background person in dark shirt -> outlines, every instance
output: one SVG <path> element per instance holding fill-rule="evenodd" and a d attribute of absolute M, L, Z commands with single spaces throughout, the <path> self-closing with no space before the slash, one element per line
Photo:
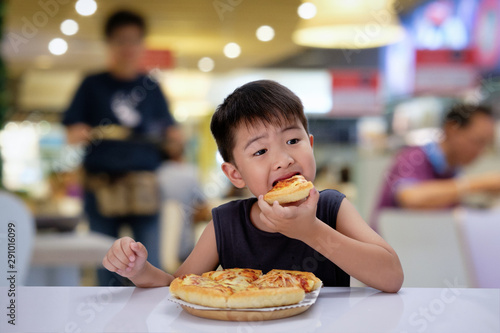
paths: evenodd
<path fill-rule="evenodd" d="M 86 175 L 85 182 L 84 208 L 89 221 L 91 230 L 117 237 L 121 224 L 129 224 L 138 240 L 147 245 L 153 260 L 159 265 L 159 208 L 155 203 L 159 203 L 157 181 L 154 177 L 154 172 L 162 160 L 162 147 L 166 141 L 179 139 L 180 134 L 169 111 L 168 104 L 156 81 L 140 72 L 140 64 L 144 50 L 145 24 L 143 18 L 134 13 L 126 11 L 119 11 L 109 17 L 105 27 L 105 35 L 109 53 L 109 64 L 106 72 L 88 76 L 83 81 L 63 118 L 63 124 L 67 126 L 67 139 L 70 144 L 85 143 L 86 147 L 83 164 Z M 98 271 L 100 285 L 121 284 L 116 277 L 103 270 Z"/>

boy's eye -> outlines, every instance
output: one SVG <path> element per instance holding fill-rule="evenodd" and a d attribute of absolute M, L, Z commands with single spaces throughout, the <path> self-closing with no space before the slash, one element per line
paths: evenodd
<path fill-rule="evenodd" d="M 298 143 L 299 141 L 299 139 L 290 139 L 292 140 L 288 140 L 287 143 L 288 144 L 292 145 Z"/>
<path fill-rule="evenodd" d="M 254 156 L 259 156 L 265 154 L 267 151 L 267 149 L 262 149 L 260 150 L 255 153 L 254 152 Z"/>

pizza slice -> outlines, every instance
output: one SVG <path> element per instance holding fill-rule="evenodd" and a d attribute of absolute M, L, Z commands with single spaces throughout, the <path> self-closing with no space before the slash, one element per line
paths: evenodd
<path fill-rule="evenodd" d="M 227 307 L 227 298 L 234 293 L 233 289 L 209 278 L 193 274 L 188 274 L 174 279 L 170 285 L 170 293 L 174 296 L 191 303 L 210 307 L 223 308 Z"/>
<path fill-rule="evenodd" d="M 282 204 L 294 202 L 301 200 L 305 198 L 309 195 L 310 191 L 314 186 L 312 182 L 308 181 L 301 175 L 295 175 L 292 177 L 287 179 L 281 180 L 276 183 L 271 190 L 264 195 L 264 200 L 268 203 L 272 205 L 274 201 L 278 201 L 279 204 Z"/>
<path fill-rule="evenodd" d="M 310 272 L 301 271 L 287 270 L 273 269 L 261 278 L 270 281 L 275 280 L 275 283 L 281 283 L 285 286 L 294 285 L 301 287 L 307 293 L 315 290 L 321 287 L 322 281 Z M 260 278 L 254 283 L 259 283 Z"/>

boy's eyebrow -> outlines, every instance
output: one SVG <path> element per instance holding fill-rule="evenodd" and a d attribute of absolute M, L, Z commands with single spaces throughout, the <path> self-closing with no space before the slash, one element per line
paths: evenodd
<path fill-rule="evenodd" d="M 259 135 L 255 137 L 254 137 L 247 142 L 244 148 L 245 151 L 252 143 L 261 139 L 269 135 L 265 134 L 262 134 L 264 135 Z"/>
<path fill-rule="evenodd" d="M 297 129 L 301 129 L 301 127 L 296 124 L 291 124 L 293 125 L 288 126 L 284 128 L 283 128 L 281 132 L 285 132 L 285 131 Z"/>
<path fill-rule="evenodd" d="M 259 135 L 249 140 L 245 146 L 244 149 L 245 150 L 254 142 L 259 140 L 267 136 L 267 134 L 262 134 L 264 135 Z M 293 124 L 282 129 L 281 132 L 285 132 L 290 130 L 301 129 L 301 127 L 296 124 Z"/>

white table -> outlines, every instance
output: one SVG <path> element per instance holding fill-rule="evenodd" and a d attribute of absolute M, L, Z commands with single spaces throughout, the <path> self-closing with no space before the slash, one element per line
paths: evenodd
<path fill-rule="evenodd" d="M 462 332 L 500 332 L 500 289 L 457 289 L 451 286 L 447 288 L 406 288 L 395 294 L 382 293 L 370 288 L 323 288 L 316 303 L 304 313 L 290 318 L 259 322 L 224 322 L 194 317 L 182 310 L 180 306 L 167 300 L 169 294 L 168 287 L 148 289 L 128 287 L 18 287 L 16 303 L 16 327 L 7 323 L 8 317 L 1 313 L 0 332 L 218 332 L 379 332 L 451 332 L 455 333 Z M 4 286 L 0 291 L 2 312 L 6 312 L 7 301 L 7 291 Z"/>

